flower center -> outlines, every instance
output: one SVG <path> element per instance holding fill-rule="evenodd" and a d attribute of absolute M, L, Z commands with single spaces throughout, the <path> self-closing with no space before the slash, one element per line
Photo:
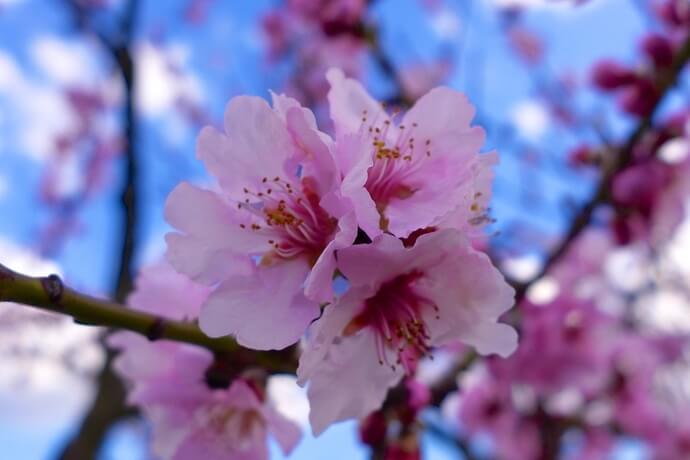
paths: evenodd
<path fill-rule="evenodd" d="M 410 127 L 403 125 L 393 126 L 392 122 L 386 118 L 381 125 L 375 120 L 369 123 L 366 109 L 362 114 L 362 125 L 361 132 L 371 140 L 373 151 L 374 162 L 368 172 L 368 176 L 365 186 L 376 204 L 381 216 L 381 227 L 386 231 L 388 222 L 384 216 L 385 209 L 392 199 L 407 199 L 416 192 L 417 188 L 413 183 L 412 175 L 419 170 L 423 163 L 424 158 L 432 157 L 431 140 L 426 138 L 421 148 L 415 141 L 414 130 L 418 125 L 413 122 Z"/>
<path fill-rule="evenodd" d="M 255 437 L 254 433 L 263 429 L 264 421 L 258 411 L 251 409 L 242 409 L 219 404 L 214 404 L 201 408 L 197 415 L 197 419 L 204 427 L 208 429 L 221 439 L 229 451 L 244 451 L 250 448 Z"/>
<path fill-rule="evenodd" d="M 254 191 L 245 187 L 244 192 L 247 197 L 243 202 L 237 204 L 238 208 L 252 214 L 255 218 L 252 224 L 240 224 L 241 228 L 264 235 L 273 250 L 264 256 L 263 262 L 267 262 L 274 257 L 289 259 L 305 254 L 313 264 L 330 240 L 336 228 L 337 222 L 322 209 L 319 204 L 320 199 L 312 179 L 308 177 L 302 178 L 299 183 L 300 189 L 295 189 L 291 183 L 278 177 L 271 179 L 264 177 L 258 190 Z"/>
<path fill-rule="evenodd" d="M 381 365 L 386 364 L 390 366 L 395 370 L 397 365 L 402 365 L 407 372 L 411 371 L 410 365 L 415 359 L 428 354 L 430 350 L 429 342 L 430 338 L 429 331 L 424 319 L 424 313 L 429 309 L 433 309 L 435 318 L 440 319 L 438 307 L 428 299 L 420 295 L 415 289 L 415 283 L 423 277 L 423 272 L 413 271 L 406 274 L 398 276 L 382 284 L 377 293 L 366 300 L 360 313 L 352 319 L 342 332 L 346 336 L 351 335 L 366 327 L 370 328 L 375 335 L 378 359 Z M 392 364 L 388 358 L 387 350 L 392 350 L 397 356 L 396 362 Z"/>

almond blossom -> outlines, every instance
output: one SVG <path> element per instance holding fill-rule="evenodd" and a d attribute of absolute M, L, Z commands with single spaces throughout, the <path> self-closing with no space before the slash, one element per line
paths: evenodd
<path fill-rule="evenodd" d="M 422 97 L 402 118 L 399 124 L 370 96 L 359 82 L 346 78 L 340 70 L 333 69 L 326 75 L 332 86 L 328 96 L 338 146 L 335 151 L 336 161 L 343 176 L 342 195 L 352 200 L 359 226 L 372 238 L 385 231 L 399 237 L 406 237 L 417 229 L 446 225 L 445 220 L 450 219 L 453 225 L 469 231 L 487 221 L 487 203 L 490 196 L 491 167 L 496 161 L 496 154 L 480 155 L 479 150 L 484 141 L 484 131 L 479 127 L 470 126 L 475 111 L 463 94 L 446 87 L 435 88 Z M 363 184 L 365 190 L 350 184 Z"/>
<path fill-rule="evenodd" d="M 333 251 L 351 244 L 358 232 L 354 216 L 335 194 L 338 185 L 335 164 L 330 153 L 330 139 L 316 129 L 313 115 L 292 99 L 274 95 L 274 109 L 261 98 L 240 96 L 231 100 L 225 114 L 225 133 L 208 127 L 201 132 L 197 145 L 197 156 L 218 181 L 219 190 L 205 190 L 186 183 L 179 185 L 168 198 L 165 211 L 166 219 L 178 231 L 167 235 L 168 258 L 177 270 L 203 282 L 217 285 L 205 303 L 200 316 L 200 327 L 211 336 L 234 335 L 240 344 L 257 349 L 283 348 L 297 341 L 311 321 L 319 315 L 319 303 L 333 300 L 331 281 L 335 265 Z"/>
<path fill-rule="evenodd" d="M 184 344 L 165 341 L 153 342 L 129 332 L 120 332 L 110 337 L 109 343 L 121 352 L 115 363 L 116 370 L 130 386 L 128 402 L 137 405 L 153 426 L 153 454 L 164 460 L 189 460 L 201 458 L 209 460 L 265 460 L 269 458 L 267 443 L 268 432 L 272 434 L 284 452 L 289 453 L 300 439 L 300 429 L 276 411 L 267 400 L 263 390 L 251 381 L 237 377 L 227 388 L 212 388 L 205 382 L 205 376 L 214 359 L 210 351 Z M 178 320 L 194 318 L 210 290 L 175 272 L 170 266 L 163 264 L 150 267 L 142 271 L 136 290 L 129 298 L 129 304 L 134 308 Z"/>
<path fill-rule="evenodd" d="M 636 240 L 643 240 L 656 247 L 670 240 L 685 217 L 685 204 L 690 192 L 690 143 L 684 138 L 677 138 L 665 144 L 669 146 L 673 142 L 684 151 L 685 158 L 674 165 L 655 158 L 645 159 L 625 169 L 614 178 L 612 193 L 615 205 L 621 210 L 614 223 L 614 229 L 620 242 L 626 244 Z"/>
<path fill-rule="evenodd" d="M 517 334 L 510 326 L 496 322 L 498 317 L 512 306 L 514 291 L 492 265 L 487 256 L 472 249 L 465 237 L 456 230 L 447 229 L 420 236 L 413 247 L 405 247 L 402 241 L 390 235 L 381 235 L 370 245 L 357 245 L 338 251 L 338 268 L 350 284 L 349 290 L 314 323 L 309 340 L 300 360 L 298 378 L 301 385 L 310 380 L 308 392 L 311 407 L 310 420 L 314 433 L 319 434 L 330 424 L 347 418 L 362 417 L 381 405 L 389 388 L 397 384 L 416 359 L 430 353 L 434 347 L 458 340 L 474 347 L 482 354 L 496 353 L 505 356 L 513 352 L 517 345 Z"/>

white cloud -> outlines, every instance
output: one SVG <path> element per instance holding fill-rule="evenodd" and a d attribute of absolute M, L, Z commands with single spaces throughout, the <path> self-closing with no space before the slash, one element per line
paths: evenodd
<path fill-rule="evenodd" d="M 16 85 L 21 79 L 21 72 L 18 67 L 15 60 L 8 54 L 0 50 L 0 90 Z"/>
<path fill-rule="evenodd" d="M 54 141 L 57 135 L 67 131 L 74 127 L 77 121 L 72 110 L 62 94 L 58 89 L 36 82 L 24 73 L 12 56 L 0 51 L 0 98 L 5 109 L 3 120 L 3 124 L 13 127 L 13 138 L 5 141 L 5 150 L 9 145 L 13 149 L 26 154 L 36 160 L 43 160 L 54 151 Z"/>
<path fill-rule="evenodd" d="M 511 116 L 512 122 L 515 127 L 522 136 L 529 140 L 535 141 L 540 139 L 545 133 L 549 125 L 549 115 L 543 104 L 533 100 L 526 100 L 514 106 L 511 112 Z"/>
<path fill-rule="evenodd" d="M 55 140 L 60 134 L 72 131 L 77 124 L 77 120 L 69 104 L 58 90 L 28 83 L 18 88 L 13 98 L 17 112 L 18 124 L 19 129 L 16 133 L 20 150 L 37 160 L 44 160 L 55 152 Z"/>
<path fill-rule="evenodd" d="M 189 49 L 181 45 L 173 45 L 165 47 L 158 47 L 145 42 L 140 44 L 136 52 L 137 66 L 137 73 L 136 77 L 138 82 L 136 98 L 139 109 L 149 116 L 163 115 L 171 109 L 181 97 L 195 101 L 201 100 L 203 93 L 202 86 L 198 78 L 190 72 L 188 67 Z"/>
<path fill-rule="evenodd" d="M 670 164 L 681 164 L 690 154 L 690 141 L 683 137 L 677 137 L 666 142 L 659 148 L 658 155 L 660 159 Z"/>
<path fill-rule="evenodd" d="M 56 394 L 66 392 L 73 393 L 73 387 L 83 380 L 83 375 L 93 373 L 103 364 L 103 353 L 96 340 L 100 331 L 96 328 L 76 325 L 69 317 L 40 311 L 29 307 L 8 303 L 0 303 L 0 389 L 3 393 L 12 392 L 20 399 L 26 398 L 28 404 L 35 395 Z M 33 276 L 43 276 L 60 272 L 59 267 L 54 262 L 37 257 L 34 253 L 7 240 L 0 239 L 0 262 L 13 270 Z"/>
<path fill-rule="evenodd" d="M 457 37 L 461 28 L 461 22 L 457 13 L 449 8 L 439 8 L 438 11 L 434 11 L 430 20 L 431 26 L 438 37 L 445 39 L 452 39 Z"/>
<path fill-rule="evenodd" d="M 93 52 L 84 41 L 74 41 L 64 40 L 53 36 L 45 35 L 34 39 L 29 46 L 29 52 L 36 67 L 48 78 L 62 85 L 71 85 L 86 84 L 93 81 L 98 74 Z"/>
<path fill-rule="evenodd" d="M 270 398 L 275 404 L 277 410 L 286 417 L 298 424 L 305 429 L 309 426 L 309 404 L 307 398 L 305 389 L 298 386 L 294 376 L 284 375 L 277 375 L 271 377 L 268 382 L 267 390 Z"/>

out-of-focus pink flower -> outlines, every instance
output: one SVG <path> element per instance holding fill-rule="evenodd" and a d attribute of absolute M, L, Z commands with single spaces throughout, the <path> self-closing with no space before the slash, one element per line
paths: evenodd
<path fill-rule="evenodd" d="M 524 416 L 515 410 L 512 400 L 510 386 L 493 380 L 483 380 L 463 391 L 461 395 L 460 410 L 459 416 L 463 427 L 471 434 L 485 433 L 492 436 L 495 451 L 499 454 L 499 458 L 510 460 L 537 459 L 541 451 L 539 429 L 532 419 Z"/>
<path fill-rule="evenodd" d="M 444 220 L 451 219 L 454 226 L 470 233 L 487 221 L 486 204 L 491 192 L 492 171 L 490 166 L 497 161 L 495 155 L 480 155 L 479 150 L 484 141 L 484 130 L 470 125 L 475 111 L 463 94 L 441 86 L 426 94 L 405 114 L 398 125 L 357 81 L 346 78 L 340 70 L 332 69 L 327 76 L 331 84 L 329 100 L 338 145 L 335 150 L 336 159 L 343 174 L 342 195 L 352 201 L 359 226 L 372 238 L 385 231 L 402 238 L 421 228 L 443 226 Z"/>
<path fill-rule="evenodd" d="M 412 445 L 407 445 L 413 443 L 411 442 L 406 443 L 404 442 L 388 446 L 387 447 L 384 454 L 384 460 L 421 460 L 421 452 L 419 446 L 416 442 Z"/>
<path fill-rule="evenodd" d="M 424 63 L 412 64 L 402 68 L 399 73 L 399 77 L 402 85 L 402 89 L 406 97 L 410 100 L 416 100 L 421 97 L 432 89 L 442 84 L 448 77 L 452 69 L 451 61 L 444 59 L 428 63 Z"/>
<path fill-rule="evenodd" d="M 523 26 L 519 25 L 514 25 L 508 28 L 507 34 L 509 42 L 520 58 L 528 65 L 536 65 L 542 60 L 544 53 L 544 45 L 541 39 L 534 32 Z"/>
<path fill-rule="evenodd" d="M 376 446 L 381 444 L 385 441 L 388 425 L 385 414 L 381 411 L 374 411 L 361 421 L 359 428 L 359 435 L 362 442 L 370 446 Z"/>
<path fill-rule="evenodd" d="M 128 401 L 139 406 L 153 426 L 153 447 L 155 454 L 166 460 L 189 460 L 201 458 L 212 460 L 268 460 L 267 435 L 272 434 L 286 454 L 292 450 L 300 438 L 299 428 L 276 411 L 257 388 L 241 378 L 235 379 L 227 389 L 212 389 L 205 383 L 205 375 L 213 360 L 211 352 L 193 346 L 167 341 L 153 342 L 129 332 L 118 332 L 109 339 L 110 344 L 121 352 L 115 363 L 116 370 L 130 385 Z M 143 270 L 134 293 L 129 297 L 129 304 L 134 308 L 178 320 L 194 318 L 210 289 L 189 280 L 166 265 L 158 265 Z"/>
<path fill-rule="evenodd" d="M 361 41 L 348 36 L 334 37 L 328 40 L 311 40 L 299 46 L 296 52 L 298 65 L 295 71 L 296 77 L 288 82 L 286 92 L 303 101 L 310 101 L 314 106 L 325 100 L 329 89 L 329 84 L 325 76 L 329 68 L 336 67 L 342 69 L 345 74 L 351 76 L 360 75 L 365 56 Z"/>
<path fill-rule="evenodd" d="M 685 202 L 690 195 L 690 154 L 680 164 L 667 164 L 655 158 L 643 160 L 625 169 L 615 177 L 613 184 L 613 196 L 615 205 L 620 209 L 614 225 L 620 244 L 626 244 L 633 240 L 646 241 L 655 246 L 669 240 L 685 216 Z"/>
<path fill-rule="evenodd" d="M 639 117 L 644 117 L 649 116 L 659 100 L 660 96 L 659 90 L 654 82 L 647 78 L 638 78 L 634 83 L 625 87 L 621 93 L 619 102 L 622 109 L 632 115 Z"/>
<path fill-rule="evenodd" d="M 685 0 L 663 0 L 657 3 L 657 11 L 661 19 L 665 21 L 669 27 L 686 28 L 690 23 L 690 4 Z"/>
<path fill-rule="evenodd" d="M 687 342 L 687 338 L 679 337 L 665 337 L 660 341 L 658 337 L 639 334 L 628 334 L 620 340 L 612 362 L 612 367 L 615 371 L 611 392 L 614 419 L 626 433 L 639 437 L 653 444 L 664 444 L 672 433 L 678 420 L 670 417 L 673 408 L 669 407 L 660 399 L 655 380 L 663 366 L 676 362 L 681 358 L 683 348 Z"/>
<path fill-rule="evenodd" d="M 589 145 L 583 144 L 578 146 L 571 150 L 568 154 L 568 162 L 573 166 L 578 167 L 591 165 L 596 163 L 598 157 Z"/>
<path fill-rule="evenodd" d="M 669 39 L 663 35 L 654 33 L 646 36 L 643 40 L 641 44 L 642 49 L 652 61 L 657 68 L 662 69 L 668 68 L 672 65 L 674 57 L 674 49 L 673 45 Z"/>
<path fill-rule="evenodd" d="M 592 71 L 592 81 L 594 85 L 603 90 L 614 90 L 629 85 L 634 84 L 638 78 L 634 71 L 616 61 L 605 59 L 596 63 Z"/>
<path fill-rule="evenodd" d="M 497 353 L 505 356 L 513 352 L 517 343 L 517 333 L 510 327 L 497 321 L 498 317 L 512 306 L 514 292 L 484 254 L 474 251 L 461 233 L 453 230 L 443 230 L 420 236 L 413 247 L 407 249 L 400 240 L 389 235 L 382 235 L 369 245 L 356 245 L 338 252 L 338 268 L 350 284 L 350 289 L 313 324 L 309 340 L 300 360 L 297 379 L 302 384 L 309 380 L 308 396 L 311 404 L 310 419 L 314 433 L 319 434 L 336 421 L 364 416 L 381 405 L 389 388 L 398 383 L 406 371 L 407 354 L 419 357 L 430 353 L 432 348 L 459 340 L 474 347 L 482 354 Z"/>
<path fill-rule="evenodd" d="M 562 295 L 550 303 L 542 306 L 521 305 L 522 321 L 520 346 L 512 356 L 504 360 L 495 360 L 490 363 L 490 367 L 496 380 L 530 385 L 541 396 L 547 396 L 559 390 L 569 388 L 584 392 L 600 389 L 604 383 L 616 338 L 613 319 L 601 313 L 590 302 L 582 302 Z"/>
<path fill-rule="evenodd" d="M 197 142 L 197 155 L 219 182 L 219 191 L 203 190 L 187 183 L 180 184 L 169 196 L 165 211 L 166 220 L 179 231 L 167 234 L 168 258 L 178 270 L 198 280 L 217 285 L 202 308 L 199 325 L 210 336 L 234 335 L 241 345 L 258 349 L 282 348 L 296 342 L 320 311 L 318 303 L 331 301 L 333 297 L 331 282 L 335 266 L 334 251 L 353 243 L 357 232 L 354 214 L 334 197 L 329 198 L 339 186 L 327 136 L 316 130 L 314 116 L 292 99 L 275 95 L 273 110 L 264 100 L 254 97 L 237 97 L 230 102 L 226 111 L 224 134 L 210 127 L 203 129 Z M 323 202 L 327 202 L 336 213 L 328 213 Z"/>
<path fill-rule="evenodd" d="M 360 21 L 366 9 L 366 2 L 363 0 L 329 0 L 325 1 L 317 0 L 288 0 L 287 4 L 287 8 L 293 13 L 312 20 L 321 24 L 324 30 L 331 26 L 334 30 L 339 23 L 343 27 L 346 25 L 351 26 Z"/>

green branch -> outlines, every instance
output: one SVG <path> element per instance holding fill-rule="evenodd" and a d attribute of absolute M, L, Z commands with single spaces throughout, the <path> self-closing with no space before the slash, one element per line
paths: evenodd
<path fill-rule="evenodd" d="M 205 335 L 195 323 L 187 321 L 176 321 L 160 316 L 127 308 L 120 304 L 82 294 L 64 285 L 61 279 L 56 275 L 45 277 L 32 277 L 17 273 L 0 264 L 0 302 L 13 302 L 69 316 L 81 324 L 106 327 L 134 332 L 153 340 L 168 340 L 200 346 L 218 354 L 229 355 L 244 364 L 251 364 L 263 367 L 270 372 L 294 372 L 296 364 L 291 350 L 263 352 L 245 349 L 229 337 L 219 338 L 211 338 Z"/>

